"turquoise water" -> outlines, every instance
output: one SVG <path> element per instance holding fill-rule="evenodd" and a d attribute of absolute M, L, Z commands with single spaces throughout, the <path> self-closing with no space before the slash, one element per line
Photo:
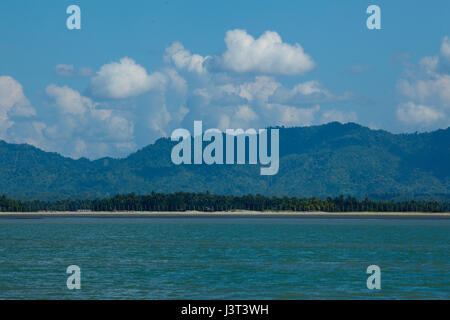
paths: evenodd
<path fill-rule="evenodd" d="M 67 218 L 9 219 L 1 218 L 0 223 L 0 298 L 55 299 L 308 299 L 312 298 L 339 299 L 373 299 L 382 298 L 413 299 L 450 298 L 450 219 L 354 219 L 190 218 Z M 381 268 L 381 290 L 369 290 L 366 286 L 366 268 L 373 263 Z M 81 290 L 68 290 L 66 268 L 74 264 L 81 268 Z"/>

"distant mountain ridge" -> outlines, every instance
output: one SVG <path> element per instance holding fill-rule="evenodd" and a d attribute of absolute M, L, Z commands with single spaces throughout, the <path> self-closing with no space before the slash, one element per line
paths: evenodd
<path fill-rule="evenodd" d="M 367 196 L 376 199 L 450 199 L 450 128 L 419 134 L 394 134 L 381 130 L 372 130 L 354 123 L 342 124 L 335 122 L 324 125 L 307 127 L 280 128 L 280 166 L 278 174 L 273 176 L 260 176 L 259 165 L 173 165 L 170 156 L 173 143 L 167 138 L 162 138 L 123 159 L 104 158 L 93 161 L 85 159 L 74 160 L 24 144 L 10 144 L 0 140 L 0 193 L 16 199 L 37 199 L 50 200 L 66 198 L 89 198 L 109 196 L 119 193 L 131 193 L 146 194 L 152 191 L 169 193 L 177 191 L 198 192 L 207 191 L 218 194 L 255 194 L 323 198 L 328 196 L 349 195 L 361 198 Z"/>

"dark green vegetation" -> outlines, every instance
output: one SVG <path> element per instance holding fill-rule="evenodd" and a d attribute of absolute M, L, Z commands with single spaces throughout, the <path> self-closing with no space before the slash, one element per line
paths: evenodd
<path fill-rule="evenodd" d="M 204 211 L 220 211 L 243 210 L 263 211 L 267 210 L 278 211 L 313 211 L 336 212 L 366 211 L 381 212 L 450 212 L 450 202 L 432 201 L 387 201 L 383 200 L 375 201 L 367 199 L 361 200 L 351 197 L 344 198 L 343 196 L 321 200 L 314 198 L 304 199 L 284 197 L 267 197 L 260 195 L 233 196 L 229 195 L 212 195 L 208 193 L 190 193 L 180 192 L 171 194 L 153 193 L 146 195 L 137 195 L 133 194 L 117 195 L 111 198 L 96 199 L 44 201 L 40 200 L 24 201 L 12 200 L 4 196 L 0 197 L 0 212 L 23 212 L 46 211 L 76 211 L 80 210 L 99 211 L 183 211 L 191 210 Z"/>
<path fill-rule="evenodd" d="M 350 195 L 359 199 L 366 197 L 377 200 L 450 200 L 450 128 L 422 134 L 393 134 L 380 130 L 373 130 L 354 124 L 331 123 L 326 125 L 297 128 L 280 128 L 280 172 L 274 176 L 260 176 L 260 165 L 173 165 L 170 158 L 171 149 L 174 144 L 168 138 L 163 138 L 123 159 L 104 158 L 94 161 L 83 159 L 75 160 L 63 157 L 55 153 L 48 153 L 28 145 L 10 144 L 0 141 L 0 193 L 12 198 L 26 200 L 34 199 L 51 200 L 71 198 L 91 199 L 131 193 L 148 194 L 153 191 L 162 193 L 185 192 L 210 192 L 214 194 L 231 195 L 260 194 L 267 196 L 288 196 L 301 198 L 316 197 L 322 200 L 329 196 Z"/>

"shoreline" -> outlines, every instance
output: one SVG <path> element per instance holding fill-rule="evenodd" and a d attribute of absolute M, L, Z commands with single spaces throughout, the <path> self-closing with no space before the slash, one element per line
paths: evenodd
<path fill-rule="evenodd" d="M 0 212 L 0 219 L 5 218 L 52 218 L 112 218 L 320 218 L 329 219 L 333 218 L 360 219 L 381 219 L 385 218 L 396 219 L 450 219 L 450 212 L 435 213 L 421 212 L 318 212 L 320 211 L 306 212 L 274 211 L 267 211 L 263 212 L 257 211 L 220 211 L 214 212 L 192 211 L 119 211 L 115 212 L 99 211 L 76 212 L 70 211 L 58 211 L 46 212 L 43 211 L 39 212 Z"/>

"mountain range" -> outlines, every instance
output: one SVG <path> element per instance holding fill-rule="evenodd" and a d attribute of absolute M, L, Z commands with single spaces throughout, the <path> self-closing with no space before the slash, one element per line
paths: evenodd
<path fill-rule="evenodd" d="M 334 122 L 323 125 L 306 127 L 279 128 L 280 161 L 278 174 L 271 176 L 260 176 L 260 165 L 174 165 L 171 160 L 171 151 L 174 144 L 169 138 L 162 138 L 123 159 L 103 158 L 93 161 L 83 158 L 75 160 L 25 144 L 11 144 L 0 140 L 0 193 L 12 198 L 24 200 L 34 199 L 51 200 L 69 198 L 91 198 L 111 196 L 120 193 L 146 194 L 153 191 L 168 193 L 178 191 L 241 195 L 248 194 L 325 198 L 329 196 L 348 195 L 360 198 L 367 197 L 374 199 L 425 199 L 450 200 L 450 128 L 425 133 L 393 134 L 383 130 L 373 130 L 354 123 L 344 124 Z"/>

